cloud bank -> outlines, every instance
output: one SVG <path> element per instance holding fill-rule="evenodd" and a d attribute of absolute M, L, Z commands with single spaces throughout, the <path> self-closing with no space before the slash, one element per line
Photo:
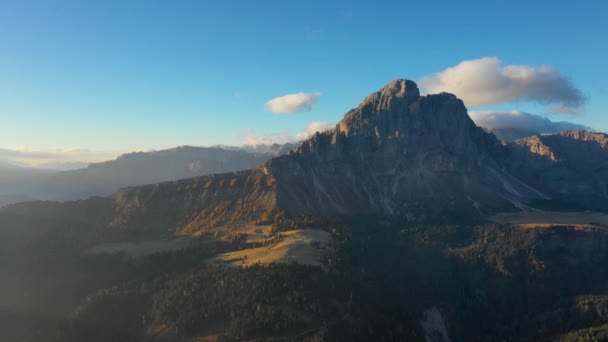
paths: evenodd
<path fill-rule="evenodd" d="M 555 122 L 541 116 L 520 111 L 502 112 L 470 111 L 469 115 L 477 125 L 489 129 L 508 128 L 512 128 L 523 131 L 532 131 L 544 134 L 551 134 L 560 132 L 566 130 L 594 130 L 586 126 L 565 121 Z"/>
<path fill-rule="evenodd" d="M 316 105 L 321 94 L 319 93 L 296 93 L 286 95 L 269 100 L 266 104 L 266 108 L 271 112 L 277 114 L 288 114 L 305 111 L 310 111 L 314 105 Z"/>
<path fill-rule="evenodd" d="M 532 67 L 523 65 L 503 65 L 500 59 L 493 57 L 464 61 L 457 65 L 446 69 L 436 74 L 421 79 L 419 84 L 430 93 L 448 92 L 453 93 L 463 100 L 468 107 L 485 106 L 519 100 L 530 101 L 545 104 L 553 103 L 559 105 L 553 112 L 573 114 L 580 112 L 580 107 L 584 105 L 585 99 L 580 90 L 576 88 L 568 78 L 549 66 Z"/>

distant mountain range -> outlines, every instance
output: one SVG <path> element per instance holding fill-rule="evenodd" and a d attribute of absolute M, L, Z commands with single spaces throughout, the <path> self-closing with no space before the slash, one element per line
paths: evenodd
<path fill-rule="evenodd" d="M 27 168 L 5 163 L 0 163 L 0 196 L 16 199 L 20 197 L 24 198 L 28 197 L 39 198 L 44 188 L 49 184 L 48 180 L 56 173 L 56 171 L 44 169 Z M 4 203 L 8 205 L 8 201 Z"/>
<path fill-rule="evenodd" d="M 13 200 L 28 198 L 34 198 L 46 200 L 60 200 L 81 199 L 93 196 L 107 196 L 123 187 L 141 185 L 175 180 L 216 173 L 232 172 L 253 167 L 272 157 L 285 153 L 296 145 L 290 144 L 281 145 L 276 144 L 225 148 L 221 147 L 200 147 L 184 146 L 160 151 L 131 153 L 119 156 L 116 160 L 91 164 L 84 168 L 66 171 L 57 171 L 49 169 L 33 169 L 6 164 L 0 165 L 0 196 L 12 196 Z"/>
<path fill-rule="evenodd" d="M 32 198 L 24 195 L 12 195 L 9 194 L 5 195 L 0 195 L 0 207 L 2 207 L 11 204 L 29 201 L 33 200 Z"/>

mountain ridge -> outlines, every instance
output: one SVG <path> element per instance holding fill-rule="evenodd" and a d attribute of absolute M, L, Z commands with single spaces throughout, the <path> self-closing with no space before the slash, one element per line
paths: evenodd
<path fill-rule="evenodd" d="M 305 215 L 313 217 L 371 215 L 404 218 L 411 221 L 446 220 L 455 215 L 471 219 L 501 211 L 526 210 L 536 201 L 551 201 L 553 197 L 563 195 L 554 183 L 539 182 L 534 173 L 538 167 L 549 173 L 553 164 L 537 162 L 543 158 L 521 144 L 503 144 L 493 135 L 476 126 L 469 116 L 463 102 L 453 95 L 446 93 L 421 96 L 415 83 L 408 80 L 395 80 L 367 97 L 359 106 L 347 112 L 344 117 L 333 129 L 317 133 L 286 154 L 273 158 L 248 170 L 204 176 L 141 186 L 124 188 L 108 198 L 111 211 L 99 220 L 112 229 L 156 235 L 194 234 L 237 222 L 252 222 L 270 214 L 295 218 Z M 583 194 L 578 195 L 581 204 L 597 198 Z M 569 174 L 574 172 L 572 164 L 558 164 Z M 574 189 L 589 180 L 575 178 Z M 580 144 L 583 135 L 573 137 L 574 144 Z"/>
<path fill-rule="evenodd" d="M 575 207 L 599 210 L 606 210 L 608 206 L 608 145 L 608 134 L 586 131 L 564 131 L 557 134 L 534 136 L 517 140 L 509 146 L 509 157 L 507 169 L 518 178 L 523 179 L 532 186 L 546 193 L 554 199 L 573 203 Z"/>
<path fill-rule="evenodd" d="M 124 187 L 143 185 L 194 177 L 202 175 L 243 170 L 257 165 L 272 157 L 285 153 L 296 145 L 289 144 L 257 145 L 254 150 L 244 147 L 235 148 L 182 146 L 158 151 L 126 153 L 108 161 L 90 164 L 85 168 L 63 171 L 28 168 L 0 164 L 0 195 L 22 194 L 32 198 L 47 200 L 71 200 L 82 199 L 92 196 L 108 196 Z"/>

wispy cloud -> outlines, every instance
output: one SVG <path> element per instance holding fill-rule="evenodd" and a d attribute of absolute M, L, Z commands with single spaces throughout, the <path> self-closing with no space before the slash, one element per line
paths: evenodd
<path fill-rule="evenodd" d="M 277 114 L 288 114 L 312 110 L 313 106 L 317 104 L 318 100 L 321 95 L 320 93 L 296 93 L 286 95 L 269 100 L 266 104 L 266 108 L 271 112 Z"/>
<path fill-rule="evenodd" d="M 469 111 L 469 115 L 478 126 L 484 127 L 489 129 L 502 128 L 512 128 L 524 131 L 532 131 L 544 134 L 551 134 L 560 132 L 566 130 L 593 130 L 592 128 L 582 125 L 566 121 L 555 122 L 541 116 L 516 110 L 508 112 Z"/>
<path fill-rule="evenodd" d="M 295 137 L 296 137 L 297 140 L 304 140 L 309 138 L 315 134 L 317 132 L 323 132 L 327 130 L 331 129 L 335 127 L 335 124 L 330 123 L 322 121 L 316 121 L 318 122 L 313 122 L 308 125 L 304 130 L 304 131 L 297 133 Z"/>
<path fill-rule="evenodd" d="M 259 133 L 255 130 L 251 128 L 247 128 L 241 132 L 240 137 L 241 143 L 245 145 L 258 145 L 263 144 L 268 145 L 276 143 L 280 144 L 293 143 L 310 138 L 312 136 L 317 132 L 322 132 L 334 128 L 336 124 L 320 121 L 316 122 L 312 122 L 306 126 L 303 130 L 295 134 L 290 134 L 288 130 L 284 129 L 267 133 Z"/>
<path fill-rule="evenodd" d="M 564 109 L 559 113 L 578 113 L 580 108 L 585 102 L 585 98 L 566 76 L 549 66 L 532 67 L 524 65 L 504 65 L 497 57 L 489 57 L 473 60 L 468 60 L 428 77 L 423 77 L 420 81 L 421 86 L 431 93 L 448 92 L 453 93 L 463 100 L 468 107 L 484 106 L 519 100 L 530 101 L 545 104 L 555 103 Z"/>
<path fill-rule="evenodd" d="M 272 132 L 268 133 L 259 133 L 253 129 L 247 128 L 241 132 L 240 140 L 243 145 L 270 145 L 275 143 L 282 144 L 297 141 L 286 129 Z"/>

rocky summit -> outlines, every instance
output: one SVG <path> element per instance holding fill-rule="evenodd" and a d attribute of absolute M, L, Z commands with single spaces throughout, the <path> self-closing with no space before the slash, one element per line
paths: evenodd
<path fill-rule="evenodd" d="M 503 168 L 504 150 L 496 138 L 475 125 L 468 115 L 463 102 L 453 95 L 445 93 L 434 95 L 421 96 L 416 83 L 408 80 L 395 80 L 369 96 L 356 108 L 348 112 L 343 119 L 333 130 L 318 133 L 289 155 L 273 159 L 264 164 L 265 173 L 277 179 L 277 204 L 293 213 L 301 212 L 314 215 L 343 214 L 349 215 L 360 214 L 398 215 L 415 219 L 421 219 L 447 212 L 464 212 L 474 214 L 479 211 L 520 207 L 530 200 L 544 196 L 511 176 Z"/>

